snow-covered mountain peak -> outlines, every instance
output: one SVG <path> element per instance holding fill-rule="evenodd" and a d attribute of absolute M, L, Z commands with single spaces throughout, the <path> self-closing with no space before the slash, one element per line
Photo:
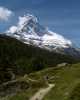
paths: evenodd
<path fill-rule="evenodd" d="M 25 15 L 22 17 L 20 15 L 18 25 L 21 26 L 29 23 L 30 19 L 31 20 L 35 23 L 37 23 L 38 22 L 36 17 L 32 15 L 29 14 Z"/>
<path fill-rule="evenodd" d="M 11 26 L 7 32 L 6 33 L 11 36 L 13 36 L 23 41 L 24 42 L 29 44 L 32 43 L 40 47 L 44 47 L 45 49 L 45 47 L 53 49 L 52 48 L 60 47 L 59 48 L 63 47 L 61 48 L 68 48 L 72 46 L 72 42 L 69 40 L 65 38 L 61 35 L 51 31 L 45 27 L 39 24 L 39 23 L 36 17 L 32 15 L 28 14 L 26 15 L 22 16 L 24 17 L 19 17 L 19 22 L 15 25 L 17 26 Z"/>
<path fill-rule="evenodd" d="M 33 16 L 34 15 L 26 14 L 28 15 L 20 16 L 19 15 L 18 22 L 16 25 L 17 26 L 11 26 L 7 32 L 8 33 L 16 33 L 17 32 L 18 33 L 23 31 L 24 33 L 25 30 L 29 30 L 26 28 L 32 25 L 34 25 L 38 23 L 37 17 Z M 30 25 L 29 26 L 29 24 L 30 24 Z"/>

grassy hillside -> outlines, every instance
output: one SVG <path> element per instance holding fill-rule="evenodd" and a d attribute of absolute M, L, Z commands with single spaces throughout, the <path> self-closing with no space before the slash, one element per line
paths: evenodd
<path fill-rule="evenodd" d="M 59 63 L 65 62 L 70 63 L 75 63 L 78 61 L 73 58 L 69 56 L 65 55 L 58 54 L 53 52 L 50 52 L 46 50 L 40 49 L 40 48 L 28 45 L 25 44 L 13 38 L 7 36 L 1 35 L 0 36 L 0 83 L 11 80 L 12 78 L 13 80 L 13 76 L 16 75 L 21 75 L 21 76 L 27 73 L 27 74 L 32 72 L 41 70 L 42 69 L 49 67 L 53 67 L 57 65 Z"/>
<path fill-rule="evenodd" d="M 47 85 L 45 81 L 46 80 L 41 79 L 37 80 L 35 80 L 32 78 L 31 78 L 27 75 L 24 76 L 19 78 L 18 78 L 15 80 L 9 81 L 4 83 L 0 85 L 0 100 L 29 100 L 29 99 L 34 93 L 38 91 L 38 89 L 43 88 L 41 87 L 46 87 Z M 44 81 L 44 85 L 43 83 Z"/>
<path fill-rule="evenodd" d="M 51 91 L 45 96 L 43 100 L 80 100 L 80 64 L 72 64 L 74 65 L 69 65 L 66 67 L 48 68 L 44 70 L 37 72 L 29 74 L 28 76 L 30 79 L 37 80 L 39 82 L 44 83 L 43 85 L 38 83 L 40 85 L 36 86 L 38 85 L 36 84 L 32 86 L 30 87 L 32 88 L 26 89 L 26 91 L 16 93 L 14 96 L 12 96 L 6 97 L 8 98 L 3 100 L 29 100 L 29 98 L 31 98 L 35 93 L 36 92 L 42 87 L 45 86 L 46 81 L 51 84 L 55 84 L 55 88 L 54 86 Z M 44 76 L 45 77 L 48 76 L 48 80 L 44 80 Z"/>
<path fill-rule="evenodd" d="M 50 77 L 54 76 L 54 78 L 48 81 L 55 84 L 55 87 L 48 93 L 49 94 L 45 96 L 43 100 L 80 100 L 80 64 L 73 64 L 75 65 L 68 66 L 64 68 L 54 69 L 56 70 L 50 71 L 47 73 L 51 76 Z"/>
<path fill-rule="evenodd" d="M 69 100 L 80 100 L 80 83 L 78 84 L 77 85 L 73 90 L 70 95 Z"/>

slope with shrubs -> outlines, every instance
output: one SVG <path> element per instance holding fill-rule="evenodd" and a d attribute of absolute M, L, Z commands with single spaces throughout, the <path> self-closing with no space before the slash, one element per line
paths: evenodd
<path fill-rule="evenodd" d="M 53 67 L 57 65 L 59 63 L 65 62 L 68 63 L 76 63 L 77 61 L 76 59 L 70 56 L 60 54 L 52 52 L 50 52 L 44 49 L 41 49 L 37 47 L 30 45 L 25 44 L 14 38 L 9 37 L 4 35 L 0 35 L 0 83 L 11 80 L 12 79 L 14 78 L 12 76 L 14 75 L 16 78 L 16 75 L 20 75 L 21 76 L 27 73 L 27 74 L 35 71 L 38 71 L 45 68 L 49 67 Z"/>
<path fill-rule="evenodd" d="M 51 91 L 48 92 L 48 95 L 47 93 L 43 100 L 80 100 L 80 63 L 78 64 L 73 64 L 65 66 L 50 68 L 44 69 L 44 70 L 33 73 L 31 73 L 27 76 L 31 79 L 36 80 L 41 83 L 37 83 L 39 84 L 35 83 L 35 84 L 30 87 L 32 88 L 26 89 L 26 91 L 19 92 L 12 96 L 10 96 L 6 99 L 3 100 L 30 100 L 30 98 L 34 95 L 35 95 L 36 92 L 40 90 L 40 88 L 46 88 L 43 86 L 47 86 L 46 83 L 51 84 L 55 84 L 55 87 L 52 88 Z M 49 77 L 46 79 L 44 78 Z M 28 78 L 24 79 L 27 80 L 27 79 Z"/>

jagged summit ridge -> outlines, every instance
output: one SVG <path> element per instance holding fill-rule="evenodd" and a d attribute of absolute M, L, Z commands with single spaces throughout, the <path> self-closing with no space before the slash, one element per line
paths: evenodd
<path fill-rule="evenodd" d="M 71 41 L 56 33 L 51 31 L 47 28 L 39 24 L 37 17 L 36 17 L 32 15 L 29 14 L 25 15 L 23 17 L 19 17 L 19 21 L 16 26 L 11 26 L 7 32 L 6 31 L 7 35 L 9 35 L 13 36 L 21 40 L 23 40 L 23 42 L 28 43 L 32 43 L 40 47 L 45 47 L 49 49 L 52 48 L 60 47 L 64 48 L 68 48 L 68 47 L 72 46 L 72 42 Z"/>

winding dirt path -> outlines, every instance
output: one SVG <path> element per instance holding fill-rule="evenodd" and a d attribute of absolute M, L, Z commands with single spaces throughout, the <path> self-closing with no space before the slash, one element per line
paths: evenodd
<path fill-rule="evenodd" d="M 43 88 L 41 89 L 30 98 L 30 100 L 42 100 L 47 93 L 56 85 L 54 84 L 48 84 L 50 85 L 46 88 Z"/>

